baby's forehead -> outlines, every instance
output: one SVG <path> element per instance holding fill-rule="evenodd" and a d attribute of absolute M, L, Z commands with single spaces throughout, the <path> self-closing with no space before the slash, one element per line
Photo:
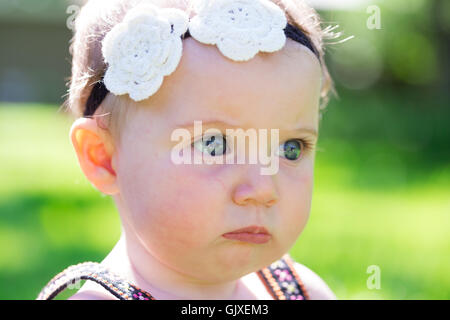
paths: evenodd
<path fill-rule="evenodd" d="M 226 116 L 233 119 L 251 119 L 255 111 L 255 105 L 261 111 L 273 113 L 280 122 L 295 121 L 309 113 L 314 114 L 319 102 L 321 81 L 321 67 L 317 58 L 308 48 L 288 38 L 282 50 L 272 53 L 259 53 L 253 58 L 248 61 L 240 62 L 233 61 L 223 56 L 215 46 L 201 44 L 193 39 L 188 38 L 183 40 L 183 52 L 181 60 L 175 72 L 165 78 L 163 84 L 153 99 L 176 107 L 177 114 L 186 112 L 195 115 L 195 111 L 205 110 L 209 113 Z"/>

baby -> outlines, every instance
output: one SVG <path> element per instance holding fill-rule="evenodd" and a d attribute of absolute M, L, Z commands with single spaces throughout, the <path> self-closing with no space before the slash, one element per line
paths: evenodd
<path fill-rule="evenodd" d="M 322 41 L 328 32 L 320 29 L 317 14 L 301 1 L 237 0 L 160 1 L 144 0 L 90 0 L 82 9 L 76 21 L 76 32 L 72 46 L 73 64 L 68 106 L 78 118 L 72 125 L 70 137 L 83 172 L 92 185 L 104 194 L 112 196 L 119 212 L 122 228 L 121 239 L 101 263 L 85 263 L 70 267 L 55 277 L 41 292 L 38 299 L 51 299 L 74 280 L 89 279 L 71 299 L 326 299 L 337 298 L 321 278 L 302 264 L 292 261 L 288 253 L 307 223 L 311 205 L 315 151 L 318 135 L 319 111 L 332 83 L 324 63 Z M 256 147 L 270 151 L 271 159 L 277 164 L 268 175 L 260 162 L 234 161 L 235 151 L 250 152 L 255 149 L 255 140 L 258 136 Z M 248 132 L 249 145 L 235 144 L 226 133 L 236 131 L 238 140 L 244 131 Z M 178 161 L 181 154 L 202 158 L 202 163 Z M 213 163 L 219 157 L 225 161 Z"/>

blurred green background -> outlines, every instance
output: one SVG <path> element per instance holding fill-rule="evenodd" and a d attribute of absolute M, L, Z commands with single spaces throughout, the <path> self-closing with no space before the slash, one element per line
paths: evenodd
<path fill-rule="evenodd" d="M 339 95 L 332 99 L 322 114 L 319 144 L 316 158 L 314 195 L 310 220 L 291 252 L 294 258 L 320 275 L 340 299 L 450 299 L 450 124 L 449 70 L 450 1 L 395 0 L 366 2 L 362 1 L 309 1 L 321 12 L 325 25 L 337 25 L 344 34 L 333 42 L 352 36 L 351 40 L 328 45 L 327 61 Z M 58 110 L 65 92 L 64 83 L 70 72 L 70 55 L 67 47 L 71 36 L 70 21 L 78 9 L 67 2 L 48 0 L 37 1 L 18 0 L 0 3 L 0 41 L 10 45 L 0 48 L 0 299 L 35 299 L 41 288 L 55 275 L 69 265 L 85 261 L 101 261 L 119 238 L 120 230 L 118 215 L 112 200 L 93 188 L 82 173 L 69 140 L 69 128 L 74 119 Z M 380 270 L 380 289 L 368 287 L 371 265 Z M 67 289 L 59 298 L 64 299 L 76 292 Z M 380 25 L 374 19 L 378 9 Z"/>

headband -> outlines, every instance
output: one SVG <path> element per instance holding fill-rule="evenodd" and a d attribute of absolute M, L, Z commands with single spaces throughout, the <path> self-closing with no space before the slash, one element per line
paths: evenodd
<path fill-rule="evenodd" d="M 100 81 L 94 83 L 83 114 L 84 117 L 92 116 L 109 92 L 118 95 L 128 94 L 133 101 L 141 101 L 153 95 L 161 86 L 164 77 L 174 72 L 181 58 L 182 52 L 182 39 L 191 37 L 204 44 L 216 45 L 224 56 L 234 61 L 248 61 L 259 52 L 274 52 L 283 48 L 287 37 L 307 47 L 321 60 L 318 52 L 308 37 L 298 28 L 288 23 L 282 9 L 269 0 L 197 0 L 195 7 L 196 15 L 190 19 L 184 11 L 173 8 L 160 8 L 150 3 L 131 9 L 126 15 L 123 21 L 110 30 L 102 42 L 102 51 L 103 57 L 108 66 L 104 75 Z"/>

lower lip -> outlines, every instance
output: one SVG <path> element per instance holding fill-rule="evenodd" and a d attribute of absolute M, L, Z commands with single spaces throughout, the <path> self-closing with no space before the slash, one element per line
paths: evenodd
<path fill-rule="evenodd" d="M 245 242 L 260 244 L 261 244 L 265 243 L 269 241 L 272 235 L 260 233 L 254 234 L 256 233 L 248 233 L 242 232 L 244 233 L 227 233 L 223 235 L 224 238 L 232 240 L 237 240 Z"/>

